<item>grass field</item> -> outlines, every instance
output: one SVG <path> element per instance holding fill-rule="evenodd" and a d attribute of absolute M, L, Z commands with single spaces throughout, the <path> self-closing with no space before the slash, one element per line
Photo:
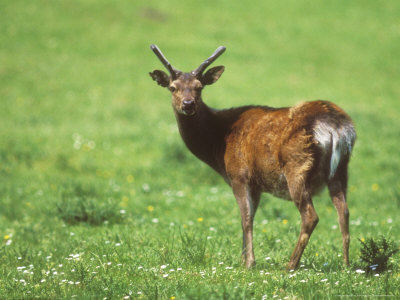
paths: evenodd
<path fill-rule="evenodd" d="M 383 235 L 400 242 L 400 154 L 400 1 L 201 1 L 103 1 L 84 0 L 78 1 L 5 1 L 0 4 L 0 299 L 129 299 L 328 299 L 400 297 L 400 264 L 397 255 L 389 272 L 369 277 L 357 272 L 361 239 Z M 288 273 L 284 270 L 299 234 L 300 216 L 293 204 L 264 194 L 255 222 L 255 252 L 258 266 L 248 271 L 241 266 L 241 228 L 238 208 L 229 187 L 214 172 L 191 155 L 180 140 L 171 106 L 169 93 L 154 84 L 147 72 L 163 67 L 148 47 L 156 42 L 176 67 L 187 71 L 196 67 L 220 45 L 226 45 L 227 51 L 217 62 L 227 67 L 217 85 L 205 89 L 204 101 L 216 108 L 253 104 L 288 106 L 303 100 L 328 99 L 340 105 L 353 117 L 357 130 L 358 138 L 350 166 L 349 200 L 352 241 L 350 248 L 351 268 L 342 267 L 341 241 L 336 212 L 326 192 L 314 200 L 320 221 L 302 258 L 300 270 Z"/>

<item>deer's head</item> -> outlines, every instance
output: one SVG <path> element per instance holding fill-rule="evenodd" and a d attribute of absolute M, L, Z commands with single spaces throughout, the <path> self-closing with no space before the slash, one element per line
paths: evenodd
<path fill-rule="evenodd" d="M 149 73 L 152 78 L 161 86 L 169 89 L 172 95 L 172 104 L 174 109 L 177 113 L 190 116 L 196 114 L 198 108 L 201 103 L 201 94 L 202 90 L 206 85 L 210 85 L 217 81 L 223 72 L 224 70 L 224 66 L 219 66 L 211 68 L 204 75 L 203 73 L 208 66 L 213 62 L 224 52 L 226 48 L 222 46 L 217 48 L 215 52 L 196 69 L 190 72 L 185 73 L 174 68 L 167 60 L 160 50 L 156 45 L 151 45 L 151 48 L 169 72 L 169 76 L 163 71 L 159 70 L 155 70 Z"/>

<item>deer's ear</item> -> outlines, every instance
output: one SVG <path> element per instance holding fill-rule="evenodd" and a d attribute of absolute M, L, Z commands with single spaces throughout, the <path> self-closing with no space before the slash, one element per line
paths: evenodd
<path fill-rule="evenodd" d="M 157 82 L 157 84 L 163 87 L 168 87 L 169 85 L 169 77 L 164 71 L 158 70 L 154 70 L 154 71 L 149 73 L 153 80 Z"/>
<path fill-rule="evenodd" d="M 208 85 L 210 85 L 216 82 L 220 77 L 224 71 L 224 66 L 217 66 L 210 69 L 203 75 L 202 74 L 201 80 L 200 80 L 203 86 Z"/>

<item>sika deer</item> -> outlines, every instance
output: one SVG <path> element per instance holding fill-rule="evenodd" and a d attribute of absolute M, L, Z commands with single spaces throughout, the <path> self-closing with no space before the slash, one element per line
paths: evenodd
<path fill-rule="evenodd" d="M 216 82 L 224 71 L 224 66 L 213 67 L 203 74 L 204 70 L 225 51 L 225 47 L 220 47 L 194 71 L 186 73 L 173 68 L 155 44 L 150 47 L 168 70 L 170 75 L 160 70 L 155 70 L 149 74 L 158 84 L 169 89 L 172 94 L 172 104 L 182 139 L 193 154 L 206 163 L 222 176 L 231 187 L 239 205 L 242 222 L 243 237 L 242 258 L 248 269 L 256 264 L 253 249 L 253 222 L 262 192 L 270 193 L 281 198 L 293 201 L 301 215 L 301 232 L 287 268 L 294 269 L 298 266 L 301 256 L 318 221 L 318 217 L 313 205 L 312 196 L 318 193 L 324 186 L 328 187 L 332 201 L 337 210 L 343 243 L 343 255 L 345 264 L 349 266 L 349 214 L 346 197 L 348 175 L 347 170 L 351 153 L 356 137 L 356 133 L 350 117 L 338 106 L 328 101 L 320 101 L 305 102 L 289 108 L 273 108 L 266 106 L 247 106 L 222 110 L 216 110 L 209 107 L 202 100 L 201 93 L 203 88 Z"/>

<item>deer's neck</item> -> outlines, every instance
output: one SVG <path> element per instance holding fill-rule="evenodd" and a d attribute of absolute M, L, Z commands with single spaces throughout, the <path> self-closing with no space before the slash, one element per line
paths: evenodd
<path fill-rule="evenodd" d="M 225 124 L 220 113 L 214 110 L 202 102 L 195 115 L 191 116 L 186 116 L 175 112 L 175 114 L 182 139 L 190 151 L 201 160 L 206 163 L 224 177 L 226 177 L 224 164 L 225 142 L 225 137 L 228 132 L 229 124 Z"/>

